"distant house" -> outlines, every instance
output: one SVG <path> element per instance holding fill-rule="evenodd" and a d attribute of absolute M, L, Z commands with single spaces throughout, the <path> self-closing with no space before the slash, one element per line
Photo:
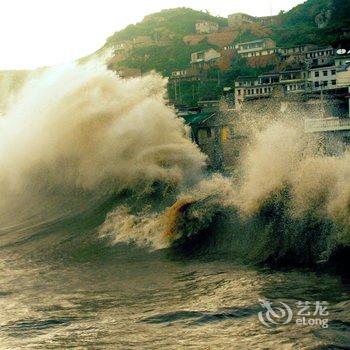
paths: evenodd
<path fill-rule="evenodd" d="M 312 85 L 312 91 L 317 91 L 334 89 L 337 88 L 337 84 L 336 77 L 337 67 L 335 66 L 329 66 L 327 67 L 321 67 L 313 68 L 309 70 L 309 80 L 311 81 Z"/>
<path fill-rule="evenodd" d="M 348 100 L 348 115 L 350 119 L 350 66 L 348 65 L 345 66 L 342 66 L 342 68 L 337 70 L 336 77 L 338 86 L 340 87 L 347 88 L 348 91 L 346 95 L 345 96 Z"/>
<path fill-rule="evenodd" d="M 267 26 L 273 24 L 280 24 L 280 21 L 278 16 L 263 16 L 261 17 L 255 17 L 257 22 L 264 26 Z"/>
<path fill-rule="evenodd" d="M 268 38 L 262 38 L 264 39 L 260 39 L 252 41 L 247 42 L 237 43 L 235 46 L 235 48 L 239 54 L 243 57 L 250 57 L 275 54 L 276 50 L 276 44 L 272 39 Z"/>
<path fill-rule="evenodd" d="M 264 26 L 270 25 L 274 23 L 278 23 L 278 16 L 270 16 L 256 17 L 243 13 L 235 13 L 228 16 L 228 23 L 230 27 L 240 26 L 240 25 L 248 23 L 258 23 Z"/>
<path fill-rule="evenodd" d="M 204 68 L 209 67 L 216 64 L 219 58 L 221 57 L 221 53 L 217 51 L 214 49 L 210 49 L 203 51 L 195 52 L 191 54 L 191 64 L 193 67 Z"/>
<path fill-rule="evenodd" d="M 149 36 L 138 36 L 134 38 L 133 37 L 132 44 L 135 47 L 139 47 L 146 46 L 154 44 L 154 43 L 153 39 Z"/>
<path fill-rule="evenodd" d="M 197 69 L 193 68 L 189 68 L 185 69 L 181 69 L 172 71 L 170 79 L 182 80 L 196 80 L 200 79 L 200 73 Z"/>
<path fill-rule="evenodd" d="M 235 99 L 236 105 L 238 108 L 240 104 L 246 101 L 258 99 L 271 97 L 275 91 L 276 88 L 279 84 L 280 74 L 272 72 L 273 73 L 264 74 L 257 77 L 253 76 L 248 76 L 238 77 L 235 82 Z"/>
<path fill-rule="evenodd" d="M 231 27 L 233 27 L 241 25 L 244 23 L 255 23 L 256 21 L 255 17 L 249 15 L 244 13 L 235 13 L 228 16 L 228 25 Z"/>
<path fill-rule="evenodd" d="M 334 59 L 335 51 L 331 46 L 327 46 L 327 47 L 320 48 L 312 50 L 309 50 L 306 54 L 306 58 L 309 63 L 312 67 L 324 65 L 328 65 L 332 63 Z"/>
<path fill-rule="evenodd" d="M 291 93 L 308 91 L 311 86 L 307 74 L 307 72 L 301 69 L 290 69 L 280 72 L 273 72 L 260 75 L 258 77 L 254 76 L 248 76 L 238 77 L 235 81 L 235 98 L 236 108 L 239 108 L 243 102 L 253 100 L 287 95 Z"/>
<path fill-rule="evenodd" d="M 141 70 L 136 68 L 132 68 L 122 67 L 123 68 L 119 68 L 116 73 L 120 78 L 132 78 L 141 77 Z"/>
<path fill-rule="evenodd" d="M 280 73 L 280 83 L 283 88 L 283 92 L 286 94 L 298 92 L 306 92 L 308 91 L 310 87 L 310 83 L 308 78 L 308 74 L 305 70 L 301 69 L 286 69 Z"/>
<path fill-rule="evenodd" d="M 283 56 L 300 55 L 305 55 L 307 51 L 313 50 L 317 48 L 317 46 L 312 44 L 302 44 L 304 45 L 300 45 L 285 47 L 279 47 L 277 50 L 278 53 Z"/>
<path fill-rule="evenodd" d="M 195 114 L 190 114 L 184 117 L 186 124 L 190 126 L 191 130 L 191 136 L 193 141 L 197 143 L 201 151 L 208 156 L 208 166 L 214 169 L 221 169 L 233 166 L 235 165 L 238 159 L 238 147 L 241 141 L 240 137 L 236 137 L 230 116 L 217 110 L 214 112 L 202 112 Z M 206 101 L 212 103 L 214 102 L 219 103 L 219 101 Z"/>
<path fill-rule="evenodd" d="M 350 55 L 344 54 L 346 55 L 338 55 L 334 58 L 334 62 L 335 66 L 349 66 L 350 64 Z"/>
<path fill-rule="evenodd" d="M 219 28 L 219 26 L 217 23 L 203 20 L 201 21 L 196 22 L 195 27 L 197 33 L 200 34 L 208 34 L 217 32 Z"/>
<path fill-rule="evenodd" d="M 117 43 L 114 47 L 114 51 L 116 54 L 120 53 L 124 53 L 128 51 L 128 49 L 129 51 L 132 45 L 129 43 L 131 42 L 120 42 L 122 43 Z"/>

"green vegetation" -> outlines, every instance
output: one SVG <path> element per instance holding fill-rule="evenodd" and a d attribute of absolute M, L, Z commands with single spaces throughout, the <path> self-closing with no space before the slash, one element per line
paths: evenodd
<path fill-rule="evenodd" d="M 346 0 L 309 0 L 295 7 L 288 12 L 279 14 L 281 25 L 276 25 L 272 26 L 273 32 L 272 38 L 275 40 L 278 46 L 290 46 L 300 44 L 310 43 L 320 45 L 330 45 L 337 47 L 345 43 L 346 39 L 342 35 L 342 28 L 348 28 L 350 25 L 350 1 Z M 315 20 L 316 16 L 321 14 L 329 19 L 325 28 L 318 28 Z"/>
<path fill-rule="evenodd" d="M 137 47 L 133 49 L 128 53 L 128 57 L 126 61 L 119 64 L 120 65 L 126 65 L 131 68 L 139 68 L 143 72 L 147 72 L 153 70 L 155 70 L 165 76 L 169 76 L 174 69 L 184 69 L 188 67 L 191 55 L 192 52 L 204 50 L 211 48 L 215 48 L 215 46 L 211 45 L 204 41 L 196 45 L 187 45 L 181 40 L 177 39 L 172 42 L 171 45 L 161 46 L 153 45 L 149 46 Z M 109 67 L 111 69 L 118 68 L 118 63 Z"/>
<path fill-rule="evenodd" d="M 173 70 L 185 69 L 189 67 L 191 53 L 212 48 L 219 49 L 205 39 L 195 45 L 187 45 L 182 38 L 187 35 L 195 34 L 195 23 L 200 20 L 207 20 L 218 23 L 220 27 L 227 27 L 227 19 L 213 16 L 208 13 L 187 8 L 177 8 L 162 11 L 145 17 L 143 21 L 134 25 L 130 25 L 123 30 L 112 35 L 107 41 L 103 48 L 113 48 L 119 43 L 128 42 L 131 46 L 126 53 L 124 60 L 110 64 L 109 69 L 116 70 L 120 67 L 139 68 L 144 73 L 155 69 L 164 76 L 170 76 Z M 285 13 L 281 11 L 276 24 L 270 26 L 272 39 L 276 41 L 277 46 L 290 46 L 309 43 L 320 45 L 329 45 L 347 47 L 349 43 L 349 38 L 342 34 L 342 28 L 350 28 L 350 0 L 309 0 Z M 262 68 L 252 68 L 247 65 L 247 61 L 235 55 L 228 70 L 219 72 L 217 68 L 211 68 L 203 74 L 200 82 L 181 82 L 176 87 L 176 94 L 174 84 L 169 85 L 169 97 L 185 103 L 193 104 L 200 99 L 212 99 L 220 97 L 223 87 L 232 85 L 233 80 L 239 76 L 248 75 L 257 75 L 276 68 L 272 65 Z M 243 26 L 240 34 L 235 41 L 250 41 L 258 38 L 250 29 Z M 325 28 L 317 28 L 316 17 L 327 22 Z M 145 37 L 146 44 L 133 45 L 135 39 Z"/>
<path fill-rule="evenodd" d="M 182 40 L 183 36 L 194 33 L 195 23 L 199 20 L 208 20 L 219 24 L 219 26 L 227 26 L 227 19 L 213 16 L 208 13 L 183 7 L 174 9 L 164 10 L 154 14 L 146 16 L 143 21 L 134 25 L 129 25 L 123 30 L 112 35 L 107 41 L 106 45 L 109 46 L 121 41 L 130 40 L 138 36 L 149 36 L 155 39 L 175 39 Z"/>

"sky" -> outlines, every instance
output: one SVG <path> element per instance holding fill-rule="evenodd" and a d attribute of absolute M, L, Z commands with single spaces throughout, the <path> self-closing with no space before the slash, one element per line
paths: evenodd
<path fill-rule="evenodd" d="M 276 14 L 281 10 L 288 10 L 305 0 L 150 0 L 146 1 L 136 0 L 119 1 L 115 0 L 0 0 L 0 69 L 31 69 L 39 67 L 66 63 L 94 52 L 104 44 L 108 36 L 130 24 L 140 22 L 144 16 L 167 8 L 188 7 L 199 10 L 207 10 L 214 15 L 226 16 L 231 13 L 242 12 L 257 16 Z"/>

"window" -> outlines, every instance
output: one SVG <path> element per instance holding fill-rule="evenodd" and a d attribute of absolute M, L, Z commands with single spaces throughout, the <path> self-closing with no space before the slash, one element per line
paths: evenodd
<path fill-rule="evenodd" d="M 241 96 L 241 90 L 239 89 L 237 91 L 239 96 L 240 94 Z"/>
<path fill-rule="evenodd" d="M 335 75 L 336 74 L 336 70 L 334 68 L 331 72 L 332 75 Z"/>
<path fill-rule="evenodd" d="M 327 76 L 328 75 L 328 71 L 323 71 L 323 76 Z"/>
<path fill-rule="evenodd" d="M 326 87 L 328 86 L 328 81 L 323 81 L 323 86 Z"/>
<path fill-rule="evenodd" d="M 315 77 L 319 77 L 319 71 L 315 71 Z"/>
<path fill-rule="evenodd" d="M 199 143 L 206 142 L 205 140 L 208 139 L 210 139 L 212 135 L 211 128 L 207 127 L 208 128 L 200 128 L 198 131 L 197 135 Z"/>
<path fill-rule="evenodd" d="M 332 85 L 336 85 L 336 80 L 333 80 L 331 81 Z"/>
<path fill-rule="evenodd" d="M 319 82 L 315 82 L 314 84 L 315 88 L 318 88 L 319 86 Z"/>
<path fill-rule="evenodd" d="M 224 142 L 228 140 L 230 135 L 230 131 L 228 127 L 229 126 L 224 126 L 223 128 L 222 126 L 221 133 L 221 140 Z"/>

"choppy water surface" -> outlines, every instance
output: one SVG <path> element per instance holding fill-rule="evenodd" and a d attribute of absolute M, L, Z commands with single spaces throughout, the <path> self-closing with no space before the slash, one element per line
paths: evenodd
<path fill-rule="evenodd" d="M 64 348 L 113 349 L 232 349 L 293 349 L 346 348 L 350 343 L 350 290 L 340 277 L 307 271 L 290 271 L 284 272 L 246 267 L 234 263 L 228 258 L 182 260 L 174 258 L 163 252 L 150 253 L 140 249 L 122 246 L 108 247 L 102 242 L 89 242 L 91 232 L 82 229 L 78 238 L 68 228 L 50 237 L 50 233 L 25 242 L 21 241 L 1 248 L 1 271 L 0 304 L 1 314 L 0 349 L 60 349 Z M 326 330 L 317 326 L 303 327 L 292 324 L 267 327 L 260 323 L 257 315 L 262 309 L 258 301 L 262 298 L 285 302 L 292 305 L 299 300 L 325 300 L 329 302 L 329 326 Z"/>

